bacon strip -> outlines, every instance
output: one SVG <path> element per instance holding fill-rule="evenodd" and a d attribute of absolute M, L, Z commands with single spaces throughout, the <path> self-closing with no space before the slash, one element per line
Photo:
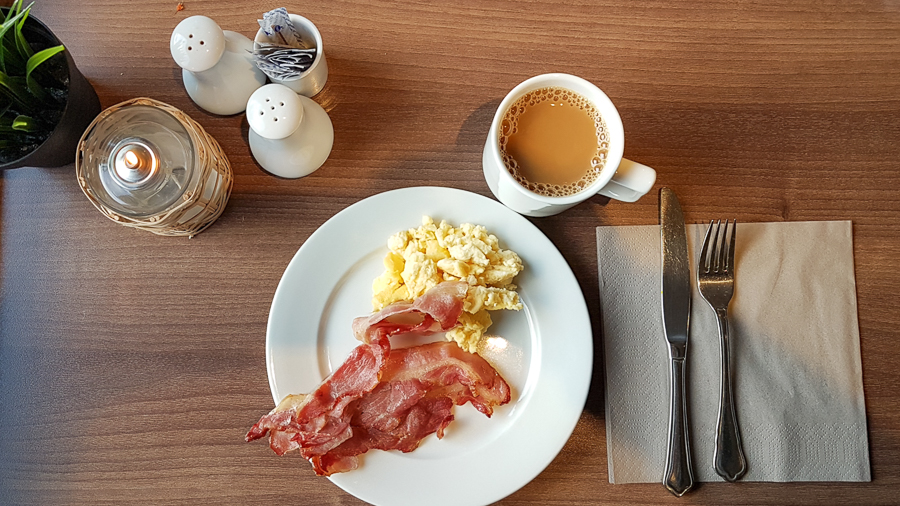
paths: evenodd
<path fill-rule="evenodd" d="M 270 446 L 279 455 L 295 449 L 311 462 L 317 474 L 326 475 L 355 469 L 358 465 L 357 456 L 371 449 L 413 451 L 426 436 L 435 433 L 440 437 L 453 418 L 452 407 L 469 402 L 488 417 L 495 406 L 510 402 L 509 386 L 489 364 L 479 356 L 462 351 L 455 343 L 441 342 L 391 351 L 389 337 L 406 332 L 433 333 L 452 328 L 458 319 L 467 287 L 465 283 L 449 282 L 436 286 L 412 303 L 396 303 L 369 317 L 357 318 L 353 324 L 354 334 L 364 343 L 353 350 L 347 360 L 310 395 L 290 395 L 252 427 L 246 436 L 247 441 L 258 439 L 269 433 Z"/>
<path fill-rule="evenodd" d="M 378 386 L 382 369 L 390 352 L 390 344 L 386 339 L 380 343 L 363 344 L 354 349 L 345 362 L 312 393 L 308 395 L 291 395 L 282 400 L 277 407 L 253 426 L 244 439 L 249 441 L 261 438 L 271 429 L 270 446 L 276 454 L 282 455 L 288 451 L 300 449 L 304 457 L 325 453 L 353 435 L 349 422 L 353 412 L 346 412 L 347 405 Z"/>
<path fill-rule="evenodd" d="M 468 285 L 461 281 L 440 283 L 412 302 L 406 301 L 395 302 L 368 316 L 355 318 L 352 324 L 353 333 L 358 340 L 367 343 L 377 342 L 386 337 L 402 333 L 417 332 L 426 335 L 449 330 L 455 326 L 462 311 Z"/>

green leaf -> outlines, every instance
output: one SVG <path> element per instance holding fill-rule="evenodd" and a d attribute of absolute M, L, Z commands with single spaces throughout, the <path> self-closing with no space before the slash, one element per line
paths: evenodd
<path fill-rule="evenodd" d="M 18 12 L 14 16 L 10 17 L 13 11 L 11 9 L 8 14 L 7 18 L 0 29 L 0 37 L 5 36 L 9 29 L 17 25 L 21 19 L 28 15 L 28 11 Z"/>
<path fill-rule="evenodd" d="M 28 11 L 22 11 L 11 17 L 7 16 L 7 18 L 0 29 L 0 43 L 5 45 L 6 35 L 9 30 L 15 26 L 17 26 L 20 20 L 27 16 Z M 0 51 L 0 69 L 6 72 L 5 64 L 3 55 L 4 51 Z M 11 45 L 18 49 L 16 41 L 12 41 Z M 9 14 L 12 14 L 13 10 L 11 9 Z M 12 51 L 11 47 L 9 50 Z"/>
<path fill-rule="evenodd" d="M 13 130 L 27 132 L 37 132 L 40 128 L 37 122 L 32 118 L 28 116 L 22 115 L 18 115 L 12 122 L 11 126 Z"/>
<path fill-rule="evenodd" d="M 30 45 L 26 40 L 22 31 L 27 18 L 30 13 L 31 5 L 25 10 L 25 14 L 20 21 L 16 24 L 16 28 L 14 32 L 15 39 L 18 50 L 23 59 L 27 59 L 33 55 L 34 53 Z"/>
<path fill-rule="evenodd" d="M 2 114 L 0 114 L 0 132 L 8 134 L 16 134 L 16 133 L 12 126 L 13 121 L 14 117 L 9 116 L 5 116 L 6 111 L 8 110 L 9 106 L 7 106 L 4 110 Z"/>
<path fill-rule="evenodd" d="M 16 48 L 13 44 L 3 45 L 2 52 L 2 58 L 0 58 L 0 69 L 10 75 L 18 75 L 20 76 L 25 74 L 25 68 L 26 60 L 21 58 Z"/>
<path fill-rule="evenodd" d="M 12 77 L 0 71 L 0 91 L 15 103 L 19 107 L 27 111 L 34 111 L 34 106 L 28 92 L 25 82 L 25 78 L 19 77 Z"/>
<path fill-rule="evenodd" d="M 34 54 L 29 58 L 26 64 L 26 85 L 29 91 L 35 96 L 42 100 L 48 100 L 50 97 L 43 88 L 31 75 L 39 65 L 55 55 L 66 49 L 63 45 L 57 46 L 45 49 Z"/>
<path fill-rule="evenodd" d="M 58 46 L 50 47 L 36 53 L 29 57 L 26 64 L 26 79 L 30 79 L 32 72 L 41 64 L 53 56 L 65 50 L 65 48 L 62 44 Z"/>
<path fill-rule="evenodd" d="M 14 131 L 12 125 L 13 118 L 4 118 L 0 115 L 0 132 L 7 133 L 13 133 Z"/>
<path fill-rule="evenodd" d="M 21 11 L 22 0 L 15 0 L 10 7 L 4 22 L 8 20 Z"/>

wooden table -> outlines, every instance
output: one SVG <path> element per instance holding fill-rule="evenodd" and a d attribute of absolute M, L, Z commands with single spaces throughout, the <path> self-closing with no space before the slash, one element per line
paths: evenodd
<path fill-rule="evenodd" d="M 225 212 L 212 227 L 192 239 L 161 237 L 117 225 L 97 212 L 80 191 L 70 166 L 57 169 L 20 168 L 2 173 L 2 303 L 0 307 L 0 504 L 361 504 L 295 458 L 276 458 L 264 443 L 244 444 L 242 435 L 272 403 L 263 357 L 267 315 L 279 277 L 298 247 L 334 213 L 373 194 L 414 185 L 449 186 L 491 196 L 481 172 L 481 155 L 489 124 L 500 99 L 519 82 L 538 73 L 557 71 L 579 75 L 601 86 L 619 107 L 627 135 L 626 156 L 658 169 L 658 184 L 676 189 L 690 223 L 726 216 L 745 221 L 853 220 L 861 343 L 873 482 L 853 484 L 706 484 L 679 500 L 657 485 L 609 485 L 608 480 L 594 226 L 657 224 L 657 190 L 632 205 L 596 198 L 555 217 L 532 220 L 557 246 L 576 274 L 593 320 L 596 368 L 585 410 L 569 442 L 544 472 L 501 504 L 882 504 L 900 501 L 900 392 L 896 387 L 900 317 L 900 10 L 898 2 L 740 1 L 655 2 L 538 0 L 534 2 L 304 2 L 287 7 L 313 20 L 323 33 L 329 67 L 328 88 L 315 99 L 327 107 L 336 131 L 333 153 L 322 169 L 302 180 L 283 180 L 265 173 L 250 156 L 244 117 L 214 117 L 197 108 L 187 96 L 168 48 L 169 33 L 187 15 L 210 15 L 225 29 L 253 35 L 259 14 L 282 3 L 186 0 L 180 13 L 177 0 L 131 2 L 119 0 L 71 2 L 40 0 L 33 10 L 64 41 L 106 107 L 140 95 L 162 100 L 186 111 L 220 141 L 235 170 L 234 190 Z"/>

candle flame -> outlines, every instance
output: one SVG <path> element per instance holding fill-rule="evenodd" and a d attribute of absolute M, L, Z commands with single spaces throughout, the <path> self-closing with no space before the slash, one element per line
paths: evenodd
<path fill-rule="evenodd" d="M 127 151 L 124 156 L 124 160 L 127 167 L 132 169 L 137 167 L 140 165 L 140 161 L 137 155 L 134 151 Z"/>

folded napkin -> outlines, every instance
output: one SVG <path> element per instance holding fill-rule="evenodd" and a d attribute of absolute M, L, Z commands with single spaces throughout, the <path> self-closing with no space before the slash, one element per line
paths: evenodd
<path fill-rule="evenodd" d="M 857 316 L 851 222 L 737 223 L 735 293 L 729 309 L 736 408 L 748 469 L 743 481 L 871 481 Z M 606 418 L 610 483 L 661 482 L 664 473 L 668 419 L 668 359 L 661 319 L 660 226 L 597 227 L 597 237 L 606 382 Z M 712 468 L 720 374 L 719 346 L 715 315 L 696 289 L 695 268 L 706 225 L 687 225 L 693 289 L 687 363 L 690 436 L 695 481 L 723 481 Z"/>

